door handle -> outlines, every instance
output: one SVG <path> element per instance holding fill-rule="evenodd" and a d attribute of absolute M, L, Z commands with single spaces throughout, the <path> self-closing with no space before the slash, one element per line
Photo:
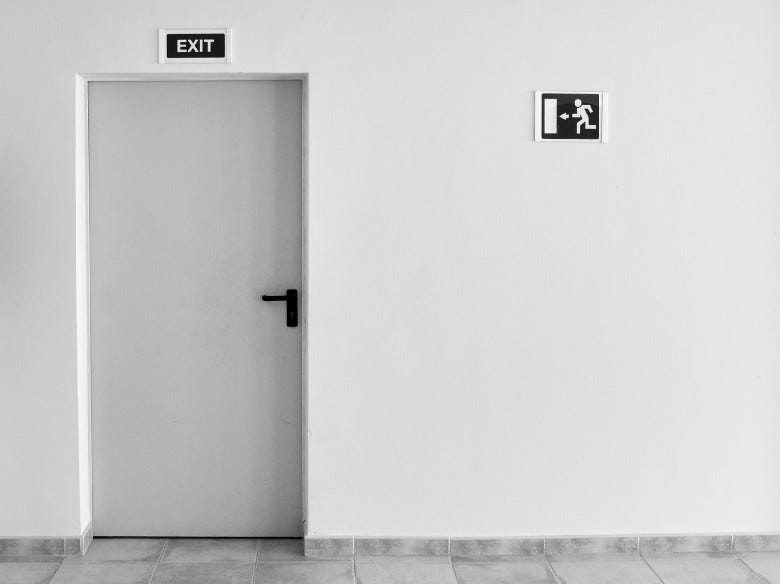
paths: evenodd
<path fill-rule="evenodd" d="M 287 289 L 286 294 L 281 296 L 267 295 L 262 295 L 261 299 L 267 302 L 282 301 L 286 301 L 286 309 L 287 327 L 298 327 L 298 291 L 295 289 Z"/>

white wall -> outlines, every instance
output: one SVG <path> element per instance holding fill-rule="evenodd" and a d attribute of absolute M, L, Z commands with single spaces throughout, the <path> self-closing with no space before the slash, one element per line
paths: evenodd
<path fill-rule="evenodd" d="M 4 2 L 0 38 L 14 59 L 6 62 L 0 101 L 0 456 L 0 535 L 75 535 L 89 519 L 86 466 L 79 467 L 76 313 L 75 72 L 191 71 L 306 72 L 310 74 L 310 420 L 309 532 L 313 534 L 521 534 L 754 531 L 780 531 L 780 293 L 779 188 L 780 4 L 766 1 L 592 0 L 385 1 L 197 0 L 55 3 Z M 533 89 L 605 89 L 611 93 L 609 145 L 532 143 Z M 156 65 L 156 27 L 233 26 L 235 64 L 211 66 Z M 81 400 L 82 457 L 88 411 Z"/>

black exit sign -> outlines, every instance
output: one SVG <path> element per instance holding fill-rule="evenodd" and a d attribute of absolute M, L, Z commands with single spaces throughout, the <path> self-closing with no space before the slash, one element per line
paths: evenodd
<path fill-rule="evenodd" d="M 159 64 L 176 62 L 189 63 L 231 63 L 231 29 L 159 29 Z"/>
<path fill-rule="evenodd" d="M 535 135 L 536 141 L 585 142 L 607 142 L 607 92 L 592 92 L 536 91 L 535 96 L 535 112 L 536 116 Z"/>

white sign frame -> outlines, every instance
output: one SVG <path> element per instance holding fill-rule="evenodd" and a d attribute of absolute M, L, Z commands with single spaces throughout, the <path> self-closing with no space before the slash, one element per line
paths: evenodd
<path fill-rule="evenodd" d="M 535 141 L 540 142 L 587 143 L 608 143 L 608 93 L 601 91 L 591 91 L 537 90 L 534 95 L 535 109 Z M 576 95 L 587 94 L 599 94 L 599 126 L 600 130 L 598 139 L 565 139 L 543 138 L 542 135 L 543 122 L 542 117 L 542 95 L 547 93 L 568 94 Z"/>
<path fill-rule="evenodd" d="M 165 64 L 179 63 L 183 64 L 232 64 L 232 28 L 172 29 L 174 28 L 160 28 L 158 31 L 158 64 Z M 225 34 L 225 57 L 207 58 L 167 58 L 166 51 L 166 42 L 168 34 Z"/>

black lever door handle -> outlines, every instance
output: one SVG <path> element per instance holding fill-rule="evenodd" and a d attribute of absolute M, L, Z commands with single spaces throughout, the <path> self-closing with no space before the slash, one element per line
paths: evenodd
<path fill-rule="evenodd" d="M 280 301 L 286 301 L 287 327 L 298 327 L 298 291 L 295 289 L 287 289 L 286 294 L 282 296 L 264 295 L 260 296 L 262 300 L 267 302 Z"/>

